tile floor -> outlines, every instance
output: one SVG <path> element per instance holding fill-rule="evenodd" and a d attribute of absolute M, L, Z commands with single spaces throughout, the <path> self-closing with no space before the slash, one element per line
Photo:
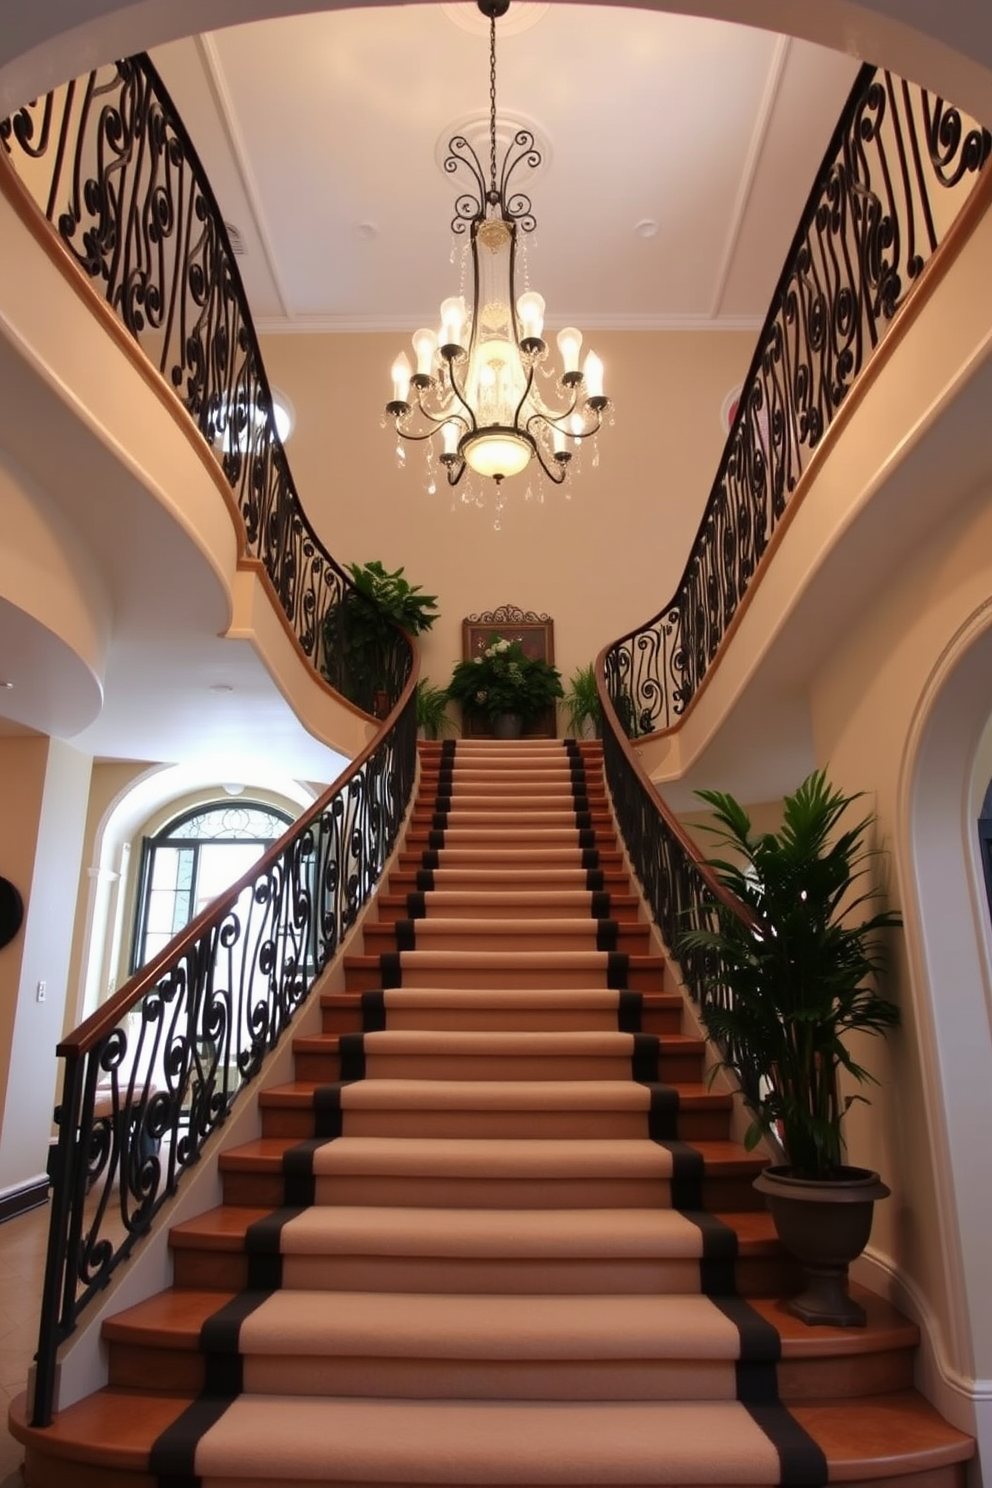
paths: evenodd
<path fill-rule="evenodd" d="M 26 1388 L 27 1374 L 37 1346 L 38 1318 L 50 1208 L 46 1205 L 0 1224 L 0 1404 L 3 1408 L 3 1421 L 0 1430 L 0 1488 L 22 1488 L 21 1464 L 24 1450 L 9 1434 L 6 1424 L 6 1409 L 12 1399 Z"/>

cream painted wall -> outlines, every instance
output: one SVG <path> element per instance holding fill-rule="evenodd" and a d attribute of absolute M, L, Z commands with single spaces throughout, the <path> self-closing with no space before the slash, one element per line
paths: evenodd
<path fill-rule="evenodd" d="M 851 1159 L 879 1169 L 893 1188 L 893 1198 L 878 1207 L 871 1246 L 881 1270 L 903 1286 L 934 1328 L 937 1383 L 945 1410 L 953 1409 L 955 1395 L 986 1391 L 992 1372 L 992 1292 L 988 1289 L 987 1238 L 992 1228 L 992 1196 L 988 1184 L 988 1133 L 992 1126 L 992 1045 L 987 978 L 990 926 L 978 869 L 974 822 L 976 740 L 957 776 L 942 780 L 950 805 L 928 824 L 919 818 L 920 739 L 930 709 L 942 707 L 934 684 L 969 626 L 978 635 L 988 630 L 992 574 L 992 492 L 983 490 L 954 514 L 844 638 L 812 680 L 810 696 L 817 757 L 830 763 L 831 777 L 845 789 L 864 789 L 878 817 L 878 844 L 886 850 L 892 902 L 904 911 L 905 934 L 895 938 L 889 989 L 901 1004 L 904 1027 L 883 1046 L 875 1039 L 858 1051 L 881 1082 L 869 1111 L 855 1106 L 847 1124 Z M 992 685 L 983 669 L 969 688 L 970 705 L 983 720 L 992 712 Z M 928 964 L 927 946 L 939 931 L 947 942 L 937 965 Z M 924 873 L 932 880 L 926 900 L 920 890 Z"/>
<path fill-rule="evenodd" d="M 461 651 L 461 619 L 509 602 L 553 616 L 557 662 L 565 676 L 594 658 L 602 644 L 649 618 L 674 590 L 725 443 L 720 406 L 746 373 L 756 338 L 750 333 L 597 333 L 587 338 L 606 363 L 606 387 L 616 403 L 615 424 L 601 433 L 599 469 L 585 451 L 582 470 L 564 488 L 545 483 L 543 503 L 527 473 L 507 483 L 497 531 L 494 487 L 473 477 L 472 488 L 486 498 L 484 507 L 463 503 L 461 486 L 429 495 L 422 448 L 409 446 L 405 471 L 396 469 L 396 437 L 379 425 L 390 390 L 388 371 L 405 338 L 396 335 L 264 337 L 261 350 L 270 379 L 292 400 L 298 420 L 287 453 L 309 517 L 340 563 L 380 558 L 390 569 L 404 564 L 408 579 L 439 595 L 440 622 L 422 639 L 423 669 L 436 683 L 445 683 Z"/>
<path fill-rule="evenodd" d="M 37 834 L 49 747 L 49 739 L 38 737 L 0 737 L 0 818 L 4 825 L 0 837 L 0 875 L 8 879 L 19 891 L 28 914 L 38 844 Z M 0 1111 L 5 1099 L 13 1033 L 27 929 L 23 923 L 18 935 L 0 951 Z"/>
<path fill-rule="evenodd" d="M 14 1191 L 44 1174 L 53 1107 L 56 1099 L 56 1045 L 61 1034 L 71 943 L 73 907 L 82 849 L 91 760 L 60 740 L 4 740 L 2 782 L 4 812 L 5 841 L 8 837 L 10 819 L 19 824 L 23 878 L 19 880 L 27 907 L 22 937 L 9 949 L 21 948 L 16 985 L 12 988 L 4 977 L 3 1015 L 7 1026 L 2 1047 L 10 1053 L 3 1088 L 3 1119 L 0 1131 L 0 1193 Z M 35 989 L 42 980 L 46 985 L 46 998 L 39 1002 Z"/>

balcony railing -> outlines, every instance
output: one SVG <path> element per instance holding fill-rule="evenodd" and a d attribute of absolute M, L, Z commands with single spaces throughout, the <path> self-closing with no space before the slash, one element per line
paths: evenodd
<path fill-rule="evenodd" d="M 0 146 L 81 271 L 100 291 L 185 406 L 221 466 L 243 524 L 242 547 L 247 556 L 258 559 L 303 654 L 337 690 L 370 712 L 362 680 L 348 676 L 347 653 L 321 655 L 322 621 L 354 585 L 318 538 L 304 511 L 273 419 L 271 394 L 241 278 L 220 208 L 180 117 L 148 57 L 140 55 L 97 70 L 50 93 L 0 122 Z M 410 650 L 399 636 L 381 685 L 393 706 L 408 674 Z"/>
<path fill-rule="evenodd" d="M 616 641 L 605 653 L 605 684 L 625 733 L 631 738 L 673 728 L 697 694 L 762 567 L 803 474 L 835 416 L 971 192 L 992 148 L 991 134 L 934 95 L 887 72 L 865 66 L 858 76 L 811 192 L 757 344 L 725 449 L 697 534 L 674 595 L 649 622 Z"/>

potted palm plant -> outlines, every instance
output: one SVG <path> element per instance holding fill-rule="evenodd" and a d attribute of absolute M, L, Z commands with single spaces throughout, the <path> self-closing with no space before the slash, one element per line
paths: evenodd
<path fill-rule="evenodd" d="M 416 716 L 419 733 L 428 740 L 438 740 L 454 732 L 455 724 L 447 712 L 448 694 L 446 689 L 433 685 L 427 677 L 418 680 L 416 698 Z"/>
<path fill-rule="evenodd" d="M 421 586 L 411 585 L 405 577 L 403 567 L 388 572 L 379 560 L 360 565 L 353 563 L 346 566 L 355 586 L 325 612 L 322 624 L 325 675 L 340 692 L 369 713 L 383 717 L 398 694 L 400 678 L 396 675 L 398 628 L 413 636 L 431 628 L 437 617 L 436 596 L 422 594 Z"/>
<path fill-rule="evenodd" d="M 833 788 L 820 769 L 784 800 L 779 831 L 753 835 L 748 813 L 731 795 L 713 790 L 696 793 L 713 809 L 716 824 L 707 828 L 731 855 L 708 860 L 718 880 L 738 904 L 715 900 L 692 928 L 679 936 L 675 949 L 703 966 L 702 1020 L 748 1099 L 752 1120 L 744 1142 L 752 1149 L 764 1135 L 783 1156 L 755 1181 L 771 1208 L 780 1237 L 805 1268 L 807 1288 L 786 1305 L 807 1322 L 863 1325 L 864 1311 L 847 1293 L 847 1267 L 869 1240 L 873 1202 L 890 1192 L 874 1173 L 845 1164 L 841 1122 L 851 1103 L 865 1096 L 840 1094 L 841 1070 L 861 1085 L 874 1078 L 852 1055 L 845 1040 L 853 1033 L 883 1035 L 900 1021 L 898 1008 L 878 991 L 876 977 L 882 963 L 882 933 L 902 923 L 895 911 L 866 912 L 876 893 L 865 881 L 873 851 L 865 842 L 874 819 L 869 813 L 841 831 L 841 819 L 857 798 Z"/>
<path fill-rule="evenodd" d="M 459 702 L 466 717 L 479 716 L 491 722 L 496 738 L 519 738 L 526 724 L 538 718 L 562 696 L 561 678 L 557 669 L 543 659 L 527 657 L 520 642 L 494 634 L 480 655 L 456 664 L 447 691 L 450 698 Z"/>
<path fill-rule="evenodd" d="M 563 709 L 569 734 L 580 738 L 588 728 L 597 739 L 602 734 L 602 711 L 596 683 L 595 666 L 591 664 L 577 668 L 570 678 L 568 688 L 563 695 Z"/>

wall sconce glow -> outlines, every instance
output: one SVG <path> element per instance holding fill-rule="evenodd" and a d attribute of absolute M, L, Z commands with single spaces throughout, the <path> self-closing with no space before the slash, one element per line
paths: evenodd
<path fill-rule="evenodd" d="M 443 169 L 451 175 L 464 168 L 473 185 L 457 197 L 451 231 L 470 240 L 473 287 L 471 309 L 460 295 L 446 298 L 440 306 L 440 331 L 421 327 L 412 337 L 416 366 L 401 352 L 392 367 L 392 397 L 385 407 L 400 440 L 396 451 L 402 460 L 404 440 L 424 443 L 445 469 L 449 485 L 456 486 L 467 468 L 498 483 L 525 470 L 535 456 L 543 472 L 557 485 L 565 480 L 573 454 L 583 441 L 597 434 L 610 401 L 604 392 L 604 364 L 590 351 L 580 369 L 581 332 L 570 326 L 557 335 L 563 365 L 548 399 L 536 378 L 549 357 L 544 335 L 545 301 L 535 290 L 515 295 L 517 235 L 531 233 L 537 225 L 528 195 L 510 186 L 512 174 L 522 164 L 536 169 L 542 158 L 529 128 L 516 129 L 497 173 L 496 68 L 495 20 L 509 9 L 509 0 L 476 0 L 490 24 L 489 178 L 471 142 L 461 133 L 450 139 Z"/>

